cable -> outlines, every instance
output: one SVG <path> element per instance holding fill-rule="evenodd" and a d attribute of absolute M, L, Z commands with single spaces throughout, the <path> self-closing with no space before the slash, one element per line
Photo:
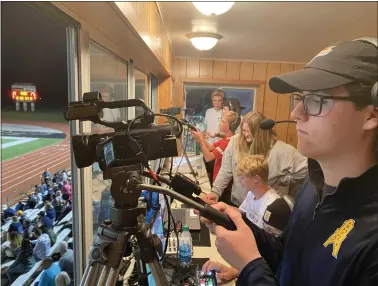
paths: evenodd
<path fill-rule="evenodd" d="M 168 225 L 166 239 L 165 243 L 164 250 L 163 254 L 160 260 L 161 260 L 162 262 L 165 257 L 167 251 L 169 239 L 170 231 L 170 217 L 171 219 L 170 213 L 171 215 L 170 207 L 167 196 L 165 194 L 164 197 L 167 208 L 168 214 Z"/>
<path fill-rule="evenodd" d="M 173 157 L 171 157 L 171 161 L 169 175 L 169 176 L 172 181 L 172 179 L 173 175 L 172 177 L 173 163 Z"/>
<path fill-rule="evenodd" d="M 168 199 L 167 195 L 164 195 L 164 199 L 165 199 L 167 205 L 168 215 L 168 229 L 166 242 L 164 252 L 162 257 L 161 260 L 162 261 L 164 260 L 168 246 L 168 242 L 170 233 L 170 219 L 171 217 L 174 225 L 174 231 L 177 239 L 177 243 L 179 242 L 178 235 L 176 227 L 176 223 L 173 216 L 171 212 L 170 205 L 168 201 Z M 176 254 L 178 258 L 178 246 L 177 248 L 177 252 Z"/>
<path fill-rule="evenodd" d="M 182 124 L 179 119 L 178 119 L 174 116 L 172 116 L 167 114 L 153 113 L 153 116 L 156 117 L 156 116 L 161 117 L 165 117 L 170 118 L 176 121 L 178 124 L 180 128 L 180 132 L 176 134 L 176 136 L 180 137 L 183 131 L 183 127 Z"/>
<path fill-rule="evenodd" d="M 178 171 L 183 159 L 184 155 L 185 154 L 188 142 L 188 134 L 190 133 L 187 133 L 186 138 L 185 147 L 184 145 L 183 153 L 181 157 L 180 161 L 174 172 L 176 174 Z"/>

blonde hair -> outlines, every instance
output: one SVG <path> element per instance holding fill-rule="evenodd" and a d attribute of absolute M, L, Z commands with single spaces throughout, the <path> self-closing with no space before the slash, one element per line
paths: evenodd
<path fill-rule="evenodd" d="M 257 175 L 265 182 L 269 181 L 268 180 L 269 174 L 269 166 L 264 156 L 260 155 L 252 155 L 244 158 L 237 164 L 236 171 L 237 176 L 244 176 L 253 177 Z"/>
<path fill-rule="evenodd" d="M 60 272 L 55 278 L 55 280 L 56 286 L 65 286 L 69 285 L 69 284 L 71 281 L 69 276 L 67 272 L 63 271 L 64 272 Z"/>
<path fill-rule="evenodd" d="M 10 233 L 8 233 L 8 241 L 12 243 L 13 241 L 14 243 L 17 247 L 19 247 L 21 246 L 21 243 L 23 239 L 22 237 L 18 232 L 14 231 Z"/>
<path fill-rule="evenodd" d="M 229 125 L 230 126 L 233 122 L 235 125 L 238 120 L 239 115 L 236 112 L 230 111 L 226 113 L 225 113 L 222 118 L 224 118 L 228 121 Z M 233 134 L 236 131 L 234 130 L 230 130 L 232 131 Z M 236 129 L 238 127 L 234 128 Z"/>
<path fill-rule="evenodd" d="M 237 162 L 242 158 L 249 155 L 262 155 L 267 158 L 270 150 L 277 140 L 276 139 L 276 134 L 273 130 L 269 130 L 265 131 L 260 128 L 260 123 L 266 119 L 262 114 L 256 111 L 251 111 L 244 116 L 241 121 L 241 129 L 244 123 L 247 124 L 253 138 L 251 143 L 247 142 L 245 138 L 241 132 L 236 139 L 236 160 Z"/>
<path fill-rule="evenodd" d="M 45 206 L 46 210 L 52 209 L 52 206 L 50 202 L 47 202 Z"/>
<path fill-rule="evenodd" d="M 218 96 L 222 97 L 222 100 L 224 100 L 225 94 L 223 90 L 218 88 L 219 89 L 214 90 L 211 95 L 211 99 L 213 99 L 214 96 Z"/>

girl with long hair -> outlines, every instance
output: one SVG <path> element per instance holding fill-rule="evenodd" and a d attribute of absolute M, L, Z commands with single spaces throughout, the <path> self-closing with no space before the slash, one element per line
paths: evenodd
<path fill-rule="evenodd" d="M 22 241 L 20 246 L 18 255 L 14 263 L 8 268 L 7 275 L 10 282 L 11 283 L 13 283 L 18 277 L 19 276 L 28 272 L 32 268 L 35 263 L 35 261 L 33 257 L 33 247 L 29 238 L 24 237 Z"/>
<path fill-rule="evenodd" d="M 268 185 L 277 191 L 282 194 L 287 194 L 298 186 L 303 180 L 307 173 L 307 159 L 298 152 L 296 148 L 282 141 L 278 140 L 274 130 L 269 130 L 265 131 L 260 128 L 260 123 L 266 118 L 260 113 L 255 111 L 251 111 L 244 116 L 241 122 L 241 133 L 232 137 L 223 155 L 222 165 L 215 181 L 214 180 L 212 191 L 204 197 L 204 200 L 209 203 L 217 202 L 222 195 L 228 184 L 233 180 L 230 201 L 231 204 L 238 206 L 243 202 L 247 195 L 236 173 L 236 164 L 247 155 L 262 155 L 266 158 L 269 165 L 269 172 Z"/>

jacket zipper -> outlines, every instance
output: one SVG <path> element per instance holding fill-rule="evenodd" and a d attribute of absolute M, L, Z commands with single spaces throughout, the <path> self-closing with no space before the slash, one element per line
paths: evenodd
<path fill-rule="evenodd" d="M 324 202 L 325 198 L 327 197 L 335 194 L 338 188 L 337 186 L 334 191 L 332 193 L 325 195 L 320 201 L 320 197 L 319 192 L 317 192 L 318 200 L 318 201 L 313 211 L 313 216 L 312 220 L 314 220 L 316 213 Z"/>

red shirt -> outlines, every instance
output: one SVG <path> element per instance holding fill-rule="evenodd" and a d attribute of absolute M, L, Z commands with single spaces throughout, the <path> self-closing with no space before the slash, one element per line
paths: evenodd
<path fill-rule="evenodd" d="M 217 174 L 218 174 L 221 167 L 223 154 L 229 142 L 231 137 L 227 137 L 229 138 L 224 138 L 212 144 L 216 148 L 211 152 L 215 157 L 216 158 L 215 160 L 213 174 L 213 182 L 215 181 Z"/>

